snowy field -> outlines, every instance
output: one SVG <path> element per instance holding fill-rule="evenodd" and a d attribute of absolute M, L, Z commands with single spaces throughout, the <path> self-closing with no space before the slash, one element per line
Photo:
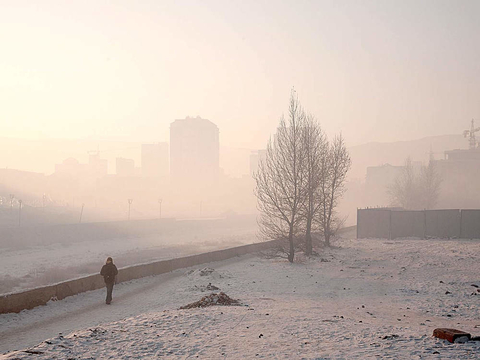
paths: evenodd
<path fill-rule="evenodd" d="M 480 343 L 451 344 L 432 337 L 433 330 L 438 327 L 456 328 L 480 336 L 480 294 L 477 290 L 480 283 L 480 240 L 361 240 L 343 239 L 336 243 L 337 247 L 320 253 L 320 257 L 309 259 L 299 257 L 293 265 L 282 259 L 270 259 L 259 256 L 247 256 L 120 284 L 114 289 L 114 300 L 111 306 L 104 305 L 105 290 L 95 290 L 17 314 L 0 315 L 0 352 L 20 350 L 4 354 L 2 359 L 147 359 L 161 357 L 177 359 L 241 359 L 245 358 L 318 359 L 480 359 Z M 210 283 L 240 302 L 242 306 L 220 306 L 179 310 L 180 306 L 195 302 L 211 292 L 205 289 Z M 213 269 L 209 271 L 197 270 L 206 267 Z"/>
<path fill-rule="evenodd" d="M 101 241 L 84 241 L 42 246 L 32 246 L 21 249 L 0 248 L 0 294 L 8 293 L 50 284 L 82 276 L 98 273 L 108 256 L 112 256 L 116 264 L 121 267 L 157 260 L 169 259 L 247 244 L 256 241 L 257 226 L 255 217 L 243 219 L 239 222 L 224 220 L 215 221 L 205 220 L 176 222 L 176 226 L 163 234 L 152 235 L 134 238 L 114 238 Z"/>

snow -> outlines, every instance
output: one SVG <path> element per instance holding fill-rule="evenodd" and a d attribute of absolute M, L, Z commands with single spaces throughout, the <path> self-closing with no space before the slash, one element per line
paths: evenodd
<path fill-rule="evenodd" d="M 325 250 L 316 258 L 297 257 L 297 263 L 251 255 L 115 285 L 113 305 L 104 305 L 105 290 L 92 291 L 17 314 L 0 315 L 0 352 L 20 350 L 4 354 L 3 359 L 30 359 L 35 352 L 35 359 L 104 359 L 165 357 L 183 359 L 192 358 L 215 359 L 270 358 L 293 359 L 397 358 L 476 359 L 480 357 L 480 341 L 454 344 L 432 337 L 433 329 L 440 327 L 454 328 L 480 336 L 480 293 L 474 285 L 478 286 L 480 240 L 423 240 L 341 239 L 334 248 Z M 178 310 L 183 306 L 199 300 L 210 293 L 205 289 L 209 283 L 230 297 L 239 300 L 242 306 L 216 306 Z"/>
<path fill-rule="evenodd" d="M 162 234 L 131 238 L 113 238 L 95 242 L 89 241 L 72 242 L 59 244 L 57 243 L 44 246 L 32 246 L 21 249 L 0 248 L 0 294 L 19 291 L 97 273 L 107 257 L 112 256 L 117 264 L 122 267 L 150 261 L 168 259 L 206 252 L 230 247 L 244 245 L 254 242 L 257 226 L 254 218 L 237 225 L 227 220 L 217 223 L 217 227 L 210 225 L 208 220 L 193 222 L 187 222 L 177 221 L 174 228 Z"/>

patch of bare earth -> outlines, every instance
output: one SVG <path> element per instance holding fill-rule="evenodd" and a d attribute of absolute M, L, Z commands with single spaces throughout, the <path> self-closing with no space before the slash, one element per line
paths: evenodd
<path fill-rule="evenodd" d="M 239 306 L 241 305 L 239 301 L 231 298 L 223 292 L 217 293 L 212 293 L 209 295 L 204 297 L 200 300 L 196 302 L 180 307 L 180 309 L 184 309 L 201 308 L 213 306 Z"/>

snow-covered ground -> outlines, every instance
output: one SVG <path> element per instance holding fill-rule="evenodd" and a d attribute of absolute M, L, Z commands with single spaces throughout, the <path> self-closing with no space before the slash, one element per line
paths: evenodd
<path fill-rule="evenodd" d="M 254 217 L 238 224 L 233 221 L 224 220 L 219 226 L 209 225 L 210 220 L 189 221 L 185 222 L 179 221 L 174 229 L 162 234 L 131 238 L 114 238 L 101 241 L 85 241 L 60 244 L 56 243 L 44 246 L 32 246 L 21 249 L 0 248 L 0 294 L 18 291 L 97 273 L 107 257 L 112 256 L 117 264 L 122 267 L 155 260 L 169 259 L 247 244 L 256 241 L 257 224 Z"/>
<path fill-rule="evenodd" d="M 440 359 L 480 359 L 480 343 L 452 344 L 432 337 L 433 330 L 438 327 L 456 328 L 480 336 L 480 293 L 477 288 L 480 284 L 480 240 L 362 240 L 344 239 L 335 243 L 338 247 L 321 252 L 319 257 L 310 259 L 298 257 L 296 263 L 290 264 L 284 260 L 250 256 L 200 266 L 216 269 L 210 273 L 186 269 L 117 285 L 114 291 L 114 302 L 109 307 L 103 303 L 105 291 L 99 289 L 17 314 L 0 315 L 0 352 L 21 350 L 4 354 L 3 359 L 29 359 L 35 354 L 34 359 L 130 359 L 165 357 L 183 359 L 192 358 L 215 359 L 271 358 L 292 359 L 367 359 L 372 358 L 407 359 L 425 358 Z M 203 291 L 210 282 L 232 298 L 239 299 L 243 306 L 212 307 L 177 310 L 180 306 L 193 303 L 211 292 Z"/>

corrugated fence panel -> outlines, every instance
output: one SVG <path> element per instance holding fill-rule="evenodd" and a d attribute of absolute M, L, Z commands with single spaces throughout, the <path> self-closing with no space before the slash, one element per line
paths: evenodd
<path fill-rule="evenodd" d="M 423 211 L 391 211 L 391 239 L 400 238 L 416 237 L 417 238 L 424 238 L 425 232 L 425 215 Z"/>
<path fill-rule="evenodd" d="M 461 237 L 467 239 L 480 238 L 480 210 L 461 210 Z"/>
<path fill-rule="evenodd" d="M 390 210 L 386 209 L 359 209 L 357 213 L 357 238 L 389 238 L 390 234 Z"/>
<path fill-rule="evenodd" d="M 443 210 L 426 210 L 426 237 L 443 238 L 458 238 L 461 236 L 460 209 L 447 209 Z"/>
<path fill-rule="evenodd" d="M 465 210 L 451 209 L 433 210 L 415 211 L 380 209 L 357 209 L 357 238 L 392 238 L 390 239 L 411 237 L 422 238 L 428 237 L 443 238 L 480 238 L 480 210 Z"/>

